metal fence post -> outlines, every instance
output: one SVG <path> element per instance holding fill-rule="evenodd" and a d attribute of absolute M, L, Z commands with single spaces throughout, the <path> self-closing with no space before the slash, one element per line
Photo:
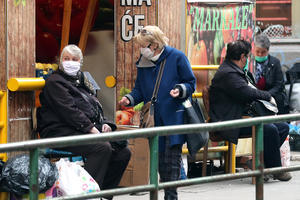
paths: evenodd
<path fill-rule="evenodd" d="M 153 191 L 150 191 L 150 200 L 157 200 L 158 198 L 158 138 L 160 138 L 156 135 L 157 136 L 151 137 L 149 138 L 150 152 L 150 184 L 154 184 L 156 187 L 157 188 Z"/>
<path fill-rule="evenodd" d="M 255 144 L 256 142 L 255 159 L 255 169 L 259 169 L 261 172 L 261 174 L 260 175 L 256 177 L 256 200 L 263 200 L 263 184 L 264 182 L 263 177 L 264 161 L 263 140 L 263 124 L 260 124 L 255 127 L 256 132 L 256 137 Z"/>
<path fill-rule="evenodd" d="M 38 148 L 34 148 L 36 149 L 30 150 L 30 193 L 29 191 L 30 200 L 38 200 L 39 191 L 38 176 L 38 162 L 39 152 Z"/>

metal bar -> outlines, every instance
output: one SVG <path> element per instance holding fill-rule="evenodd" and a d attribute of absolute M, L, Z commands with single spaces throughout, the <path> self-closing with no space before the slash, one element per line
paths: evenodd
<path fill-rule="evenodd" d="M 209 183 L 214 182 L 231 180 L 250 177 L 254 176 L 258 176 L 262 172 L 258 170 L 254 170 L 256 171 L 245 172 L 241 172 L 234 174 L 229 174 L 219 175 L 207 177 L 194 178 L 185 180 L 176 181 L 161 183 L 158 185 L 160 190 L 161 189 L 173 187 L 184 187 L 193 185 Z M 127 194 L 131 193 L 138 192 L 152 191 L 156 189 L 156 186 L 152 184 L 153 185 L 146 185 L 130 187 L 117 189 L 104 190 L 100 192 L 92 193 L 87 194 L 78 196 L 78 195 L 62 197 L 58 198 L 53 198 L 53 200 L 57 200 L 78 199 L 83 199 L 94 198 L 102 196 L 119 195 Z M 264 174 L 269 174 L 278 173 L 283 171 L 287 172 L 288 171 L 293 171 L 300 170 L 300 165 L 295 165 L 297 166 L 285 167 L 281 167 L 266 169 L 264 169 Z"/>
<path fill-rule="evenodd" d="M 217 70 L 219 67 L 219 65 L 192 65 L 192 70 Z"/>
<path fill-rule="evenodd" d="M 270 116 L 247 119 L 234 120 L 230 121 L 206 124 L 186 125 L 173 126 L 150 128 L 139 130 L 134 130 L 118 132 L 103 135 L 93 136 L 94 135 L 83 136 L 64 137 L 49 139 L 43 139 L 36 141 L 21 142 L 8 144 L 0 144 L 0 152 L 24 150 L 31 150 L 30 155 L 31 159 L 30 166 L 32 173 L 37 174 L 38 164 L 38 147 L 46 147 L 51 146 L 55 147 L 68 146 L 78 145 L 78 143 L 83 144 L 96 143 L 99 141 L 116 140 L 129 138 L 152 137 L 151 146 L 158 147 L 158 136 L 163 135 L 168 135 L 184 133 L 188 134 L 196 131 L 211 130 L 229 129 L 233 127 L 237 128 L 252 125 L 257 125 L 259 131 L 256 133 L 259 135 L 257 147 L 263 149 L 262 141 L 263 133 L 262 123 L 278 122 L 283 121 L 291 121 L 300 119 L 300 114 L 291 114 L 287 115 L 282 115 L 271 117 Z M 122 190 L 117 189 L 102 191 L 99 193 L 95 193 L 87 195 L 75 196 L 71 198 L 64 197 L 63 199 L 82 199 L 88 197 L 92 197 L 108 195 L 128 194 L 131 191 L 157 191 L 157 188 L 161 189 L 173 187 L 181 187 L 185 186 L 218 181 L 225 180 L 229 180 L 253 176 L 261 176 L 265 174 L 277 173 L 282 172 L 300 170 L 300 164 L 299 166 L 283 167 L 261 170 L 257 170 L 250 172 L 244 172 L 236 174 L 230 174 L 192 179 L 181 181 L 168 182 L 156 185 L 154 184 L 135 187 L 125 188 Z M 30 181 L 31 181 L 30 185 L 34 192 L 35 191 L 34 182 L 38 178 L 31 174 Z M 30 193 L 33 197 L 30 199 L 36 199 L 36 193 Z M 259 156 L 261 161 L 259 166 L 262 166 L 263 161 L 263 157 Z M 151 151 L 155 152 L 155 148 L 151 148 Z M 158 153 L 156 153 L 156 161 L 158 157 Z M 155 182 L 153 175 L 152 182 Z M 260 151 L 261 156 L 264 151 Z M 155 159 L 150 161 L 155 163 Z M 155 169 L 154 164 L 152 169 Z M 156 169 L 156 175 L 157 173 L 157 167 Z"/>
<path fill-rule="evenodd" d="M 157 200 L 158 198 L 158 136 L 154 136 L 154 137 L 149 138 L 150 152 L 150 184 L 155 185 L 155 190 L 151 191 L 150 194 L 150 200 Z"/>
<path fill-rule="evenodd" d="M 12 78 L 8 80 L 7 84 L 7 88 L 11 91 L 27 91 L 38 90 L 43 88 L 45 84 L 45 80 L 42 78 Z"/>
<path fill-rule="evenodd" d="M 212 176 L 207 177 L 209 176 L 199 178 L 195 178 L 184 180 L 175 181 L 162 183 L 159 184 L 159 189 L 162 189 L 174 187 L 182 187 L 200 184 L 202 184 L 214 182 L 232 180 L 237 179 L 250 177 L 253 176 L 258 176 L 261 172 L 258 170 L 254 170 L 256 171 L 242 172 L 241 172 L 233 174 L 227 174 Z"/>
<path fill-rule="evenodd" d="M 202 93 L 203 92 L 199 92 L 197 93 L 193 93 L 192 96 L 194 98 L 201 98 L 203 96 Z"/>
<path fill-rule="evenodd" d="M 155 190 L 156 185 L 144 185 L 142 186 L 138 186 L 123 188 L 113 189 L 107 190 L 103 190 L 99 192 L 95 192 L 87 194 L 79 195 L 81 196 L 76 195 L 60 197 L 56 198 L 51 198 L 54 200 L 60 200 L 79 199 L 87 199 L 101 197 L 105 196 L 129 194 L 132 193 L 142 192 L 146 192 Z"/>
<path fill-rule="evenodd" d="M 264 173 L 263 175 L 264 165 L 264 158 L 263 153 L 264 155 L 263 148 L 263 124 L 260 124 L 256 126 L 255 130 L 256 135 L 255 138 L 255 143 L 256 149 L 255 154 L 255 169 L 257 169 L 261 171 L 262 173 L 258 176 L 256 178 L 256 200 L 263 200 L 263 185 L 264 179 L 263 181 Z"/>
<path fill-rule="evenodd" d="M 30 151 L 30 193 L 29 191 L 30 200 L 38 200 L 39 189 L 38 176 L 38 157 L 39 153 L 38 148 L 35 149 Z"/>
<path fill-rule="evenodd" d="M 5 91 L 1 91 L 0 89 L 0 144 L 4 144 L 7 143 L 7 92 Z M 2 161 L 7 161 L 7 154 L 5 153 L 1 153 L 0 155 L 0 159 L 4 160 Z"/>
<path fill-rule="evenodd" d="M 208 148 L 208 152 L 224 152 L 228 151 L 228 146 L 217 146 L 215 147 L 210 147 Z M 182 154 L 187 154 L 189 153 L 187 148 L 183 148 L 182 150 Z M 204 148 L 201 148 L 198 152 L 198 153 L 202 153 L 204 150 Z"/>
<path fill-rule="evenodd" d="M 185 180 L 176 181 L 161 183 L 159 185 L 159 189 L 162 189 L 174 187 L 183 187 L 200 184 L 210 183 L 212 182 L 225 181 L 237 179 L 250 177 L 255 176 L 259 176 L 262 172 L 263 171 L 258 170 L 254 170 L 254 171 L 245 172 L 241 172 L 234 174 L 226 174 L 213 176 L 207 177 L 194 178 Z M 294 171 L 300 170 L 300 165 L 294 165 L 296 166 L 284 167 L 280 167 L 264 169 L 262 174 L 271 174 L 283 172 Z"/>
<path fill-rule="evenodd" d="M 114 141 L 122 139 L 135 138 L 148 137 L 152 137 L 158 134 L 160 136 L 180 134 L 189 134 L 197 132 L 216 130 L 225 130 L 232 129 L 232 127 L 237 128 L 255 125 L 263 123 L 269 123 L 287 121 L 295 121 L 300 119 L 300 114 L 288 114 L 286 115 L 282 115 L 262 117 L 258 117 L 220 122 L 182 125 L 166 126 L 125 131 L 119 131 L 113 132 L 106 134 L 92 134 L 76 136 L 72 136 L 55 138 L 34 140 L 4 144 L 0 144 L 0 152 L 23 151 L 30 150 L 35 148 L 54 147 L 76 146 L 79 144 L 83 145 L 86 144 L 95 144 L 101 141 Z"/>

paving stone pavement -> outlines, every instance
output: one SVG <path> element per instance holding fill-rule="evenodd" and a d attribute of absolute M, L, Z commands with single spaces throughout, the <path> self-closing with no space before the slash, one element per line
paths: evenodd
<path fill-rule="evenodd" d="M 239 179 L 228 181 L 217 182 L 185 187 L 178 188 L 179 200 L 255 200 L 255 185 L 251 184 L 251 178 L 242 178 L 244 179 Z M 264 200 L 300 200 L 300 171 L 295 171 L 291 173 L 293 177 L 289 182 L 282 182 L 275 180 L 271 180 L 264 184 Z M 114 200 L 149 200 L 149 193 L 145 193 L 137 195 L 123 195 L 114 197 Z M 291 165 L 300 165 L 300 152 L 291 152 Z M 163 191 L 159 191 L 159 200 L 163 200 L 164 195 Z"/>

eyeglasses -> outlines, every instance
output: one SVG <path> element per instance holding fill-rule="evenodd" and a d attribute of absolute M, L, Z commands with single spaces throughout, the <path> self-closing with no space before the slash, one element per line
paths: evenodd
<path fill-rule="evenodd" d="M 143 36 L 147 35 L 151 35 L 153 34 L 145 29 L 141 29 L 140 31 L 139 29 L 139 34 L 140 32 Z"/>

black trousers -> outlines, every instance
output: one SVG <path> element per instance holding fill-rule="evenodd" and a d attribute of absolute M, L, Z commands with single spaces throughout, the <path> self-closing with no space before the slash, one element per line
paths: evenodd
<path fill-rule="evenodd" d="M 93 177 L 98 184 L 101 190 L 116 188 L 118 185 L 127 166 L 131 156 L 130 150 L 126 147 L 120 150 L 114 150 L 109 142 L 100 142 L 95 144 L 61 148 L 58 150 L 68 151 L 80 155 L 85 156 L 86 160 L 84 167 L 89 174 Z"/>
<path fill-rule="evenodd" d="M 171 147 L 169 145 L 169 140 L 167 136 L 166 139 L 166 147 L 164 152 L 159 152 L 159 168 L 158 168 L 160 176 L 160 182 L 176 181 L 180 179 L 180 172 L 182 159 L 181 155 L 182 149 L 182 145 L 175 145 Z M 164 200 L 178 200 L 177 188 L 168 188 L 163 191 L 165 191 Z"/>
<path fill-rule="evenodd" d="M 279 167 L 283 165 L 281 163 L 280 148 L 281 146 L 285 140 L 289 132 L 289 127 L 287 123 L 274 123 L 270 124 L 265 124 L 263 127 L 263 132 L 264 138 L 263 136 L 264 154 L 264 164 L 265 168 Z M 251 127 L 245 127 L 240 129 L 240 135 L 251 135 L 252 129 Z"/>

